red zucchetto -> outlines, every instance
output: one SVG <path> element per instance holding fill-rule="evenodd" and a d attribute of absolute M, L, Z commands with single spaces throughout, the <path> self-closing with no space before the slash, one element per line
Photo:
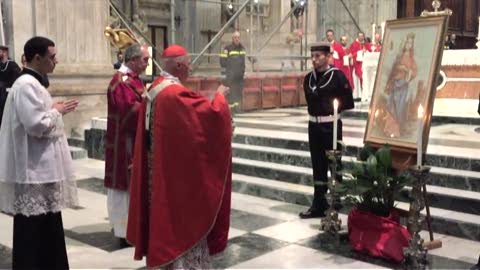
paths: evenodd
<path fill-rule="evenodd" d="M 183 47 L 175 44 L 168 47 L 164 50 L 162 54 L 162 58 L 169 58 L 173 57 L 184 56 L 188 54 L 187 50 Z"/>

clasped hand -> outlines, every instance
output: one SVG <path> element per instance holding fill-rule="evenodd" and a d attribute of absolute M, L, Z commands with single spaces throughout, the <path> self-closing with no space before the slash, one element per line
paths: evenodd
<path fill-rule="evenodd" d="M 223 85 L 220 85 L 217 89 L 217 93 L 219 93 L 225 96 L 229 93 L 230 88 Z"/>
<path fill-rule="evenodd" d="M 52 106 L 52 108 L 56 109 L 57 111 L 63 115 L 64 115 L 75 110 L 77 107 L 79 103 L 79 101 L 75 99 L 70 99 L 70 100 L 55 102 Z"/>

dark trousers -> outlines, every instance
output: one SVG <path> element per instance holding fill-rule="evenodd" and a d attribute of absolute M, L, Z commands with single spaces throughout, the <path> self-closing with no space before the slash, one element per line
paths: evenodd
<path fill-rule="evenodd" d="M 35 216 L 26 216 L 18 214 L 14 216 L 13 245 L 12 269 L 69 269 L 68 260 L 66 250 L 64 233 L 61 212 L 56 213 L 51 213 Z"/>
<path fill-rule="evenodd" d="M 228 96 L 228 102 L 231 104 L 237 102 L 240 104 L 242 103 L 242 94 L 244 82 L 243 78 L 239 78 L 241 79 L 229 79 L 227 84 L 230 88 L 230 92 Z"/>
<path fill-rule="evenodd" d="M 314 185 L 314 197 L 311 208 L 313 210 L 322 211 L 328 208 L 328 204 L 325 195 L 327 191 L 328 172 L 329 166 L 329 161 L 326 155 L 326 150 L 331 150 L 333 142 L 333 122 L 321 123 L 317 123 L 309 122 L 308 132 L 309 130 L 309 145 L 312 164 Z M 337 140 L 342 140 L 342 123 L 339 119 L 338 124 Z"/>
<path fill-rule="evenodd" d="M 8 94 L 8 93 L 4 87 L 0 87 L 0 125 L 1 127 L 1 123 L 3 116 L 4 109 L 6 101 Z"/>

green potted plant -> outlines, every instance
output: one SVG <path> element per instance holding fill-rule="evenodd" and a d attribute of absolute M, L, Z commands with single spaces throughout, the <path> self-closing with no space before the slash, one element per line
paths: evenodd
<path fill-rule="evenodd" d="M 349 238 L 353 248 L 358 251 L 366 252 L 373 256 L 386 258 L 399 262 L 403 260 L 403 248 L 408 246 L 410 235 L 404 226 L 399 223 L 399 217 L 395 210 L 395 198 L 405 186 L 411 183 L 411 177 L 407 174 L 402 173 L 398 174 L 393 171 L 391 151 L 389 146 L 384 146 L 376 150 L 367 145 L 360 152 L 358 159 L 350 170 L 342 171 L 343 181 L 337 185 L 336 191 L 344 196 L 346 204 L 354 204 L 348 216 L 348 224 Z"/>

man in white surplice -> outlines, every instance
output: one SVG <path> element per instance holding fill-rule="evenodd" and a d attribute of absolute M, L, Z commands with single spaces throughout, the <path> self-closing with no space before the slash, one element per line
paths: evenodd
<path fill-rule="evenodd" d="M 46 89 L 46 75 L 54 70 L 57 61 L 55 44 L 49 39 L 42 37 L 33 37 L 24 45 L 24 52 L 27 63 L 20 76 L 15 82 L 10 90 L 6 103 L 0 131 L 0 210 L 14 216 L 12 269 L 68 269 L 68 264 L 61 213 L 62 208 L 78 205 L 77 193 L 69 148 L 65 134 L 62 116 L 74 110 L 79 102 L 75 100 L 53 102 L 50 94 Z"/>

